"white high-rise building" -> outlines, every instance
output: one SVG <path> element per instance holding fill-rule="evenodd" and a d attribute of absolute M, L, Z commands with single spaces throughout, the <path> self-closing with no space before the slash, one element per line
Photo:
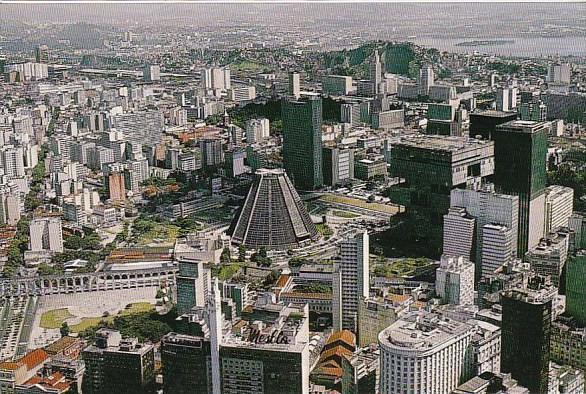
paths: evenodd
<path fill-rule="evenodd" d="M 160 81 L 160 66 L 158 65 L 146 65 L 143 71 L 143 78 L 145 82 L 151 82 Z"/>
<path fill-rule="evenodd" d="M 231 74 L 230 69 L 226 67 L 222 68 L 216 67 L 209 68 L 201 70 L 201 75 L 202 87 L 207 90 L 219 90 L 223 91 L 231 88 Z"/>
<path fill-rule="evenodd" d="M 516 235 L 511 229 L 506 226 L 493 224 L 485 224 L 482 230 L 482 240 L 481 275 L 487 275 L 493 273 L 503 265 L 508 263 L 514 259 L 516 254 Z"/>
<path fill-rule="evenodd" d="M 511 96 L 510 89 L 506 88 L 502 88 L 497 90 L 496 103 L 496 110 L 498 111 L 502 111 L 506 112 L 512 110 Z"/>
<path fill-rule="evenodd" d="M 29 227 L 31 248 L 32 251 L 39 251 L 48 250 L 59 253 L 63 251 L 63 240 L 61 219 L 57 217 L 47 217 L 45 218 L 37 218 L 32 220 Z"/>
<path fill-rule="evenodd" d="M 443 303 L 458 305 L 474 305 L 474 264 L 466 258 L 462 256 L 452 256 L 442 255 L 440 265 L 436 272 L 436 281 L 435 285 L 436 293 L 441 299 Z"/>
<path fill-rule="evenodd" d="M 295 72 L 291 72 L 289 73 L 288 86 L 288 93 L 289 95 L 295 97 L 297 100 L 300 96 L 300 74 Z"/>
<path fill-rule="evenodd" d="M 350 124 L 351 127 L 355 127 L 361 124 L 361 107 L 360 103 L 345 103 L 341 105 L 341 122 Z"/>
<path fill-rule="evenodd" d="M 229 100 L 237 102 L 254 100 L 256 97 L 256 90 L 255 86 L 235 86 L 227 91 L 227 97 Z"/>
<path fill-rule="evenodd" d="M 548 73 L 548 79 L 547 77 L 548 82 L 563 84 L 570 84 L 571 80 L 571 69 L 570 64 L 554 64 L 549 64 Z"/>
<path fill-rule="evenodd" d="M 516 196 L 494 193 L 489 187 L 485 190 L 478 190 L 456 189 L 452 190 L 451 194 L 450 203 L 452 207 L 461 207 L 465 208 L 468 214 L 476 219 L 476 254 L 471 258 L 477 265 L 476 269 L 477 275 L 482 272 L 481 267 L 483 243 L 483 226 L 487 224 L 498 224 L 506 226 L 514 234 L 513 247 L 516 251 L 517 245 L 519 198 Z"/>
<path fill-rule="evenodd" d="M 411 393 L 450 393 L 459 385 L 462 380 L 473 376 L 473 366 L 474 358 L 469 356 L 473 350 L 472 343 L 475 331 L 472 325 L 451 319 L 447 319 L 432 313 L 413 313 L 401 318 L 380 333 L 378 337 L 380 349 L 380 394 Z"/>
<path fill-rule="evenodd" d="M 17 194 L 0 194 L 0 224 L 4 224 L 14 226 L 17 224 L 20 219 L 20 199 Z"/>
<path fill-rule="evenodd" d="M 14 147 L 10 146 L 5 148 L 2 152 L 2 165 L 4 170 L 4 174 L 10 177 L 19 177 L 25 175 L 24 156 L 22 147 Z"/>
<path fill-rule="evenodd" d="M 261 118 L 259 119 L 250 119 L 246 124 L 246 139 L 249 144 L 260 142 L 264 139 L 269 137 L 270 125 L 269 120 L 265 118 Z"/>
<path fill-rule="evenodd" d="M 419 95 L 423 96 L 427 96 L 429 93 L 430 86 L 434 86 L 435 82 L 434 78 L 434 73 L 433 69 L 431 65 L 428 64 L 424 66 L 419 70 L 418 85 L 418 91 Z"/>
<path fill-rule="evenodd" d="M 545 193 L 545 223 L 544 234 L 548 234 L 556 230 L 561 227 L 567 227 L 571 216 L 573 212 L 573 204 L 574 190 L 571 188 L 557 185 L 553 185 L 546 188 Z"/>
<path fill-rule="evenodd" d="M 358 305 L 361 297 L 367 298 L 369 295 L 369 236 L 367 232 L 363 231 L 343 241 L 340 245 L 340 254 L 333 277 L 333 299 L 332 301 L 334 330 L 348 329 L 356 333 L 358 325 L 357 319 L 358 313 Z"/>
<path fill-rule="evenodd" d="M 469 260 L 471 257 L 475 234 L 475 219 L 468 214 L 465 208 L 459 207 L 452 207 L 444 217 L 443 240 L 443 254 L 453 256 L 463 256 Z"/>
<path fill-rule="evenodd" d="M 375 95 L 379 93 L 379 89 L 381 84 L 383 71 L 381 62 L 378 50 L 375 49 L 372 60 L 370 66 L 370 79 L 374 86 L 374 93 Z"/>

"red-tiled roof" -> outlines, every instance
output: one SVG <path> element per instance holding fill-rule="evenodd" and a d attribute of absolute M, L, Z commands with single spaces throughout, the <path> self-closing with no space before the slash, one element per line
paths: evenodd
<path fill-rule="evenodd" d="M 284 287 L 287 283 L 289 279 L 289 275 L 283 274 L 279 277 L 279 278 L 276 284 L 276 287 Z"/>
<path fill-rule="evenodd" d="M 0 364 L 0 370 L 8 370 L 13 371 L 17 369 L 24 364 L 20 363 L 22 362 L 3 362 L 1 363 Z"/>
<path fill-rule="evenodd" d="M 342 331 L 337 331 L 333 332 L 326 342 L 326 345 L 331 344 L 337 341 L 342 341 L 351 346 L 354 347 L 356 346 L 356 338 L 354 334 L 350 331 L 348 330 L 340 330 Z"/>
<path fill-rule="evenodd" d="M 46 361 L 49 357 L 46 351 L 42 349 L 37 349 L 31 352 L 30 352 L 24 356 L 20 359 L 18 361 L 25 364 L 29 370 L 34 368 Z"/>

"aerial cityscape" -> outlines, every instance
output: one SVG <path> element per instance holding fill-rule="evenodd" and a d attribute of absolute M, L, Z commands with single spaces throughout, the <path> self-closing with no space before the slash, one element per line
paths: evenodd
<path fill-rule="evenodd" d="M 433 394 L 585 394 L 586 352 L 586 3 L 221 3 L 33 3 L 0 3 L 0 394 Z"/>

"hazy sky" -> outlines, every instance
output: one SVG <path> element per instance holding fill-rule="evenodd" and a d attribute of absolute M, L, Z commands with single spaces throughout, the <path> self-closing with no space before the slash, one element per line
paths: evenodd
<path fill-rule="evenodd" d="M 336 20 L 340 18 L 348 18 L 356 21 L 369 20 L 390 23 L 399 23 L 407 18 L 415 20 L 429 20 L 442 24 L 447 20 L 457 20 L 461 17 L 476 18 L 479 24 L 494 23 L 505 21 L 512 23 L 516 20 L 528 20 L 544 23 L 550 20 L 565 21 L 572 23 L 582 22 L 582 26 L 586 26 L 586 3 L 523 3 L 519 4 L 503 3 L 498 4 L 484 3 L 402 3 L 318 4 L 314 3 L 286 4 L 115 4 L 36 4 L 0 4 L 0 20 L 15 20 L 27 22 L 63 22 L 126 23 L 162 21 L 179 18 L 197 23 L 210 24 L 228 18 L 236 22 L 249 21 L 266 22 L 276 19 L 282 19 L 299 22 L 309 19 Z M 501 25 L 501 30 L 508 27 Z"/>

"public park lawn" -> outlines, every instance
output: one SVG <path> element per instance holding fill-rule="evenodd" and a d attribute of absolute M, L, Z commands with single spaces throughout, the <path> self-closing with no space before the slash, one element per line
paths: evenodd
<path fill-rule="evenodd" d="M 142 245 L 146 245 L 152 243 L 156 241 L 160 243 L 173 243 L 177 237 L 179 232 L 179 227 L 174 225 L 166 224 L 161 224 L 157 223 L 148 231 L 140 236 L 137 242 Z"/>
<path fill-rule="evenodd" d="M 57 309 L 49 311 L 45 313 L 41 316 L 40 326 L 43 328 L 52 329 L 60 328 L 65 320 L 76 317 L 70 313 L 67 308 L 60 308 L 62 309 Z"/>
<path fill-rule="evenodd" d="M 102 320 L 109 323 L 113 321 L 116 316 L 125 316 L 152 311 L 155 307 L 153 305 L 147 302 L 140 302 L 127 305 L 125 309 L 121 310 L 118 314 L 104 317 L 83 317 L 79 323 L 70 326 L 71 332 L 78 333 L 96 325 L 97 326 Z M 67 320 L 76 317 L 70 313 L 67 308 L 63 308 L 46 312 L 41 317 L 41 321 L 40 326 L 44 328 L 51 329 L 60 328 L 63 322 Z"/>
<path fill-rule="evenodd" d="M 351 212 L 338 210 L 333 210 L 332 213 L 333 216 L 344 218 L 355 218 L 361 216 L 359 215 Z"/>

